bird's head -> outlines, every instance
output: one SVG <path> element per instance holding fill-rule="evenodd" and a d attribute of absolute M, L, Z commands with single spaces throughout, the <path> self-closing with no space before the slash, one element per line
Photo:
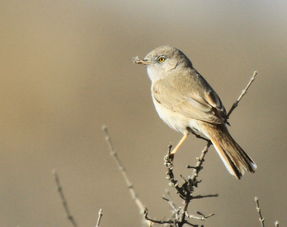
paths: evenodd
<path fill-rule="evenodd" d="M 134 58 L 134 63 L 138 64 L 142 64 L 147 66 L 148 75 L 152 81 L 155 81 L 169 75 L 170 73 L 179 68 L 184 67 L 188 67 L 192 66 L 192 65 L 191 61 L 187 58 L 183 52 L 176 48 L 169 46 L 161 46 L 157 48 L 156 48 L 150 52 L 142 59 L 141 60 L 138 56 Z"/>

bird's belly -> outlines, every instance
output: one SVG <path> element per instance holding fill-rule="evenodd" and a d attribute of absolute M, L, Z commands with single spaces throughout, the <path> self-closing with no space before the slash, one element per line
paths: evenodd
<path fill-rule="evenodd" d="M 189 121 L 191 120 L 178 113 L 172 111 L 166 108 L 161 104 L 160 104 L 155 100 L 153 99 L 154 104 L 157 112 L 162 120 L 171 128 L 175 130 L 184 134 L 185 133 L 187 129 L 185 128 L 189 127 Z"/>

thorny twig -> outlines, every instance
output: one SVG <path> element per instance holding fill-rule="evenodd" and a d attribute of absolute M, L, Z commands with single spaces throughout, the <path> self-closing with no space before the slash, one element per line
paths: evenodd
<path fill-rule="evenodd" d="M 170 185 L 174 187 L 177 193 L 184 201 L 184 207 L 176 209 L 175 205 L 170 199 L 164 198 L 168 202 L 173 209 L 174 207 L 175 218 L 173 221 L 174 226 L 178 226 L 178 227 L 182 226 L 187 223 L 186 218 L 191 218 L 199 220 L 204 220 L 209 217 L 213 216 L 215 214 L 205 216 L 201 215 L 201 217 L 193 215 L 189 215 L 187 212 L 188 207 L 192 199 L 195 199 L 211 197 L 217 197 L 217 194 L 211 195 L 199 195 L 193 196 L 193 192 L 200 182 L 197 178 L 198 178 L 199 173 L 203 168 L 204 159 L 207 153 L 210 146 L 212 142 L 208 141 L 207 144 L 202 151 L 200 157 L 198 158 L 195 166 L 188 166 L 188 168 L 192 168 L 193 170 L 192 176 L 187 179 L 184 179 L 184 183 L 180 184 L 174 175 L 173 170 L 173 155 L 170 154 L 172 146 L 168 146 L 168 153 L 165 158 L 165 165 L 167 168 L 167 178 L 170 183 Z M 156 223 L 160 222 L 158 219 Z M 203 214 L 199 212 L 199 214 Z"/>
<path fill-rule="evenodd" d="M 60 179 L 56 170 L 53 170 L 53 174 L 54 178 L 61 201 L 62 201 L 63 207 L 67 216 L 68 221 L 69 220 L 73 227 L 77 227 L 78 226 L 76 221 L 71 213 L 66 199 L 64 193 L 60 180 Z"/>
<path fill-rule="evenodd" d="M 98 213 L 98 217 L 97 222 L 95 227 L 100 227 L 101 220 L 103 216 L 103 211 L 101 208 Z"/>

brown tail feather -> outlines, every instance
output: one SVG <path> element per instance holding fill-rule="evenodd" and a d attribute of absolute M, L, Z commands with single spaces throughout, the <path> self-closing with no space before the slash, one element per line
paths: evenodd
<path fill-rule="evenodd" d="M 257 167 L 255 163 L 236 142 L 231 136 L 228 131 L 225 125 L 214 125 L 207 123 L 202 122 L 201 124 L 203 131 L 205 131 L 207 135 L 212 142 L 215 148 L 226 167 L 229 172 L 237 178 L 240 179 L 243 174 L 247 171 L 254 173 Z"/>

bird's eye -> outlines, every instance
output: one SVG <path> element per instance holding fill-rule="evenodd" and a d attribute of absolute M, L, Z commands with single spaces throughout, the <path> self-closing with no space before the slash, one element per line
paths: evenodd
<path fill-rule="evenodd" d="M 162 63 L 167 59 L 163 56 L 161 56 L 157 59 L 159 63 Z"/>

